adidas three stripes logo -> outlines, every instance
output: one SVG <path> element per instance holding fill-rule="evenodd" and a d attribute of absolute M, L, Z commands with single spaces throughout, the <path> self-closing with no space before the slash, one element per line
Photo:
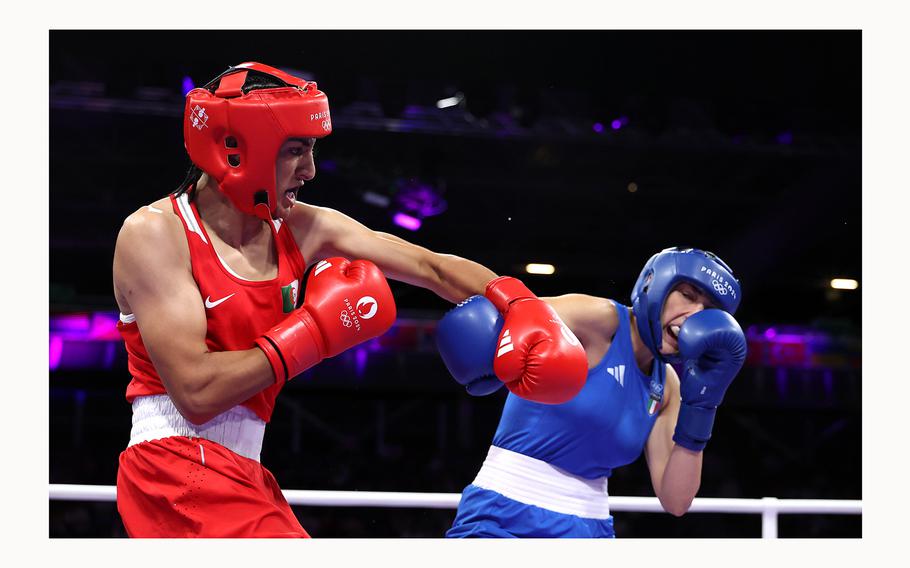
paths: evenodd
<path fill-rule="evenodd" d="M 503 334 L 499 345 L 499 349 L 497 354 L 497 358 L 513 350 L 515 346 L 512 344 L 512 340 L 509 329 L 506 329 Z"/>
<path fill-rule="evenodd" d="M 614 377 L 621 386 L 624 386 L 624 377 L 625 365 L 618 365 L 618 366 L 606 369 L 607 372 Z"/>

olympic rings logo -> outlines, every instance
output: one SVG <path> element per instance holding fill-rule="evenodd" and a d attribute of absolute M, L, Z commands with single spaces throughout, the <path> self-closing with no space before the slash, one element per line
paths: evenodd
<path fill-rule="evenodd" d="M 350 328 L 353 324 L 350 316 L 346 310 L 341 312 L 340 317 L 341 323 L 346 327 Z"/>
<path fill-rule="evenodd" d="M 727 295 L 728 291 L 726 287 L 721 283 L 718 280 L 714 279 L 713 281 L 712 279 L 712 284 L 715 290 L 721 295 Z"/>

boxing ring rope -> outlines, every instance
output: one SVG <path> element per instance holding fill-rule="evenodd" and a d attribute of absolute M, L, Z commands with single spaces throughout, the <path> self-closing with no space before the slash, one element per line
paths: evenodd
<path fill-rule="evenodd" d="M 762 538 L 778 538 L 778 515 L 786 514 L 862 514 L 862 500 L 780 499 L 773 497 L 765 497 L 760 499 L 718 498 L 695 498 L 688 513 L 762 514 Z M 352 491 L 283 490 L 285 497 L 290 505 L 311 506 L 413 508 L 456 509 L 462 494 L 456 493 L 424 493 Z M 49 500 L 111 502 L 116 502 L 116 486 L 57 484 L 49 484 Z M 661 513 L 663 509 L 656 497 L 641 497 L 609 496 L 610 511 Z"/>

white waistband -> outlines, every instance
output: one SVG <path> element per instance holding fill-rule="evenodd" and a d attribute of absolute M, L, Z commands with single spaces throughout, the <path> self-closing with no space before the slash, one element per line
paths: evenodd
<path fill-rule="evenodd" d="M 180 414 L 167 394 L 137 397 L 132 404 L 132 426 L 129 447 L 142 442 L 174 436 L 195 437 L 206 439 L 217 443 L 244 457 L 259 461 L 266 424 L 251 410 L 242 406 L 237 406 L 200 425 L 195 425 L 188 421 Z"/>
<path fill-rule="evenodd" d="M 543 461 L 492 445 L 487 456 L 472 485 L 497 492 L 513 500 L 561 513 L 596 519 L 605 519 L 610 516 L 607 491 L 608 477 L 589 480 L 576 476 Z"/>

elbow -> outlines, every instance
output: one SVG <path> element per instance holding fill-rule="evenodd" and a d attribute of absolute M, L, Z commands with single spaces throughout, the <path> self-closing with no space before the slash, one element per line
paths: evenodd
<path fill-rule="evenodd" d="M 675 506 L 664 506 L 665 511 L 672 515 L 676 517 L 681 517 L 690 510 L 688 505 L 680 506 L 679 504 Z"/>
<path fill-rule="evenodd" d="M 687 513 L 690 508 L 693 500 L 691 499 L 660 499 L 660 502 L 664 510 L 668 513 L 676 517 L 681 517 Z"/>
<path fill-rule="evenodd" d="M 196 426 L 206 423 L 219 414 L 207 399 L 205 389 L 194 387 L 194 383 L 189 380 L 185 380 L 178 383 L 182 386 L 178 388 L 168 388 L 168 394 L 174 405 L 183 417 L 189 422 Z M 172 383 L 175 381 L 168 381 Z"/>
<path fill-rule="evenodd" d="M 187 421 L 196 426 L 204 424 L 214 418 L 216 414 L 199 411 L 181 411 L 181 413 Z"/>
<path fill-rule="evenodd" d="M 206 423 L 217 415 L 208 408 L 203 401 L 198 400 L 194 397 L 189 397 L 185 396 L 177 397 L 171 395 L 171 398 L 176 408 L 185 419 L 192 424 L 197 426 Z"/>

